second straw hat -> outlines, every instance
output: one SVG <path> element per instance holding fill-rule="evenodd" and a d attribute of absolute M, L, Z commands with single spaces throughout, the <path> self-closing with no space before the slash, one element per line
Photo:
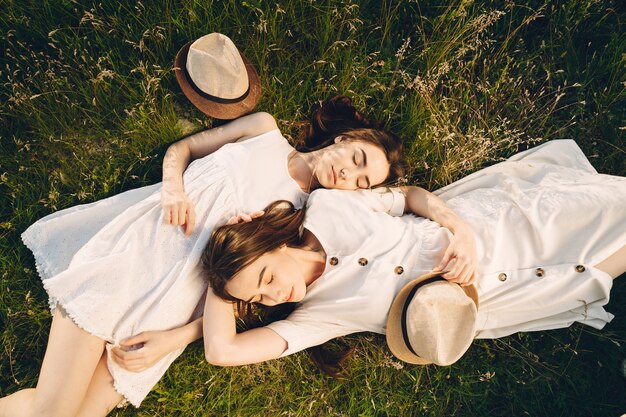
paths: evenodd
<path fill-rule="evenodd" d="M 415 279 L 404 286 L 396 296 L 390 310 L 387 322 L 386 335 L 387 343 L 393 355 L 404 362 L 423 365 L 432 363 L 444 366 L 456 362 L 467 350 L 473 341 L 475 334 L 478 299 L 476 288 L 472 285 L 463 287 L 447 281 L 436 273 L 430 273 Z"/>
<path fill-rule="evenodd" d="M 211 33 L 184 45 L 178 52 L 175 62 L 175 70 L 176 78 L 184 94 L 202 112 L 212 117 L 220 119 L 233 119 L 248 113 L 254 109 L 261 95 L 261 89 L 259 76 L 251 62 L 240 52 L 230 38 L 220 33 Z"/>

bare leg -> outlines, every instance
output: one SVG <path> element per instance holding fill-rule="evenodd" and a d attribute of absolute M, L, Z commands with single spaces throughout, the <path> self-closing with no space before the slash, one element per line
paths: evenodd
<path fill-rule="evenodd" d="M 108 370 L 106 360 L 106 352 L 104 352 L 97 366 L 92 378 L 84 400 L 78 413 L 77 417 L 89 417 L 106 416 L 124 397 L 116 392 L 113 386 L 113 379 Z M 28 417 L 32 415 L 32 409 L 35 399 L 36 389 L 32 388 L 21 390 L 7 397 L 0 399 L 0 416 L 21 417 Z"/>
<path fill-rule="evenodd" d="M 29 417 L 32 413 L 32 405 L 34 401 L 35 393 L 35 388 L 30 388 L 28 389 L 23 389 L 8 396 L 0 399 L 0 417 Z"/>
<path fill-rule="evenodd" d="M 41 417 L 50 416 L 72 416 L 76 415 L 86 396 L 87 390 L 104 350 L 104 341 L 77 327 L 61 308 L 58 308 L 53 318 L 49 338 L 36 389 L 29 389 L 20 391 L 3 399 L 0 405 L 0 417 L 33 416 Z"/>
<path fill-rule="evenodd" d="M 123 400 L 123 396 L 115 391 L 113 384 L 113 379 L 108 369 L 106 352 L 104 352 L 101 357 L 92 378 L 92 379 L 77 417 L 92 417 L 105 416 L 118 404 Z"/>
<path fill-rule="evenodd" d="M 601 270 L 607 273 L 614 279 L 626 272 L 626 246 L 624 246 L 616 252 L 605 259 L 595 266 L 596 268 Z"/>

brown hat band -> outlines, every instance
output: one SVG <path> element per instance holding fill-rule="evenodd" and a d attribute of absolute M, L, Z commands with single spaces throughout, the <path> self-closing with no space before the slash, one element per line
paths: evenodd
<path fill-rule="evenodd" d="M 401 316 L 401 321 L 402 335 L 406 346 L 414 355 L 419 356 L 414 350 L 411 344 L 408 336 L 408 332 L 406 323 L 406 319 L 408 308 L 414 296 L 418 289 L 424 286 L 433 282 L 441 280 L 446 280 L 440 276 L 434 276 L 436 277 L 429 278 L 419 283 L 412 288 L 407 297 L 404 304 Z"/>
<path fill-rule="evenodd" d="M 241 101 L 246 98 L 249 94 L 250 90 L 250 84 L 244 94 L 239 97 L 231 99 L 227 99 L 211 95 L 206 93 L 197 87 L 191 78 L 187 70 L 186 66 L 182 66 L 181 70 L 183 71 L 188 80 L 188 85 L 191 86 L 194 91 L 199 95 L 204 98 L 218 103 L 225 104 L 236 103 Z"/>

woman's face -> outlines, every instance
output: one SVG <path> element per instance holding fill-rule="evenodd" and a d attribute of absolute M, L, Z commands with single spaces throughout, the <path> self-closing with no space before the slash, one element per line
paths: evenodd
<path fill-rule="evenodd" d="M 333 144 L 321 150 L 321 156 L 314 168 L 314 174 L 321 187 L 329 189 L 338 189 L 351 190 L 368 188 L 383 183 L 389 174 L 390 167 L 383 149 L 369 142 L 354 140 L 349 140 L 342 136 L 338 136 Z"/>
<path fill-rule="evenodd" d="M 263 255 L 255 261 L 235 274 L 225 287 L 226 292 L 237 299 L 248 302 L 255 302 L 268 306 L 272 306 L 287 302 L 297 302 L 302 300 L 306 293 L 305 278 L 297 261 L 289 254 L 289 250 L 285 245 L 277 249 Z"/>

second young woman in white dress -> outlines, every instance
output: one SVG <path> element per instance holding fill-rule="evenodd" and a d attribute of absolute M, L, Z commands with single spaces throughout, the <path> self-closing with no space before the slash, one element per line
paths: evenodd
<path fill-rule="evenodd" d="M 318 190 L 310 196 L 305 213 L 275 203 L 269 213 L 246 224 L 226 226 L 215 231 L 203 256 L 210 287 L 221 302 L 207 300 L 204 315 L 222 319 L 204 322 L 204 341 L 207 360 L 217 364 L 234 365 L 258 362 L 287 355 L 346 334 L 367 331 L 384 334 L 389 309 L 398 291 L 411 280 L 445 264 L 453 273 L 443 275 L 463 285 L 472 282 L 472 275 L 448 262 L 446 252 L 452 235 L 446 225 L 415 216 L 391 217 L 404 211 L 420 212 L 421 191 L 413 186 L 376 195 L 358 191 L 341 193 L 333 190 Z M 602 308 L 608 301 L 613 279 L 626 270 L 626 178 L 597 174 L 574 141 L 553 141 L 516 155 L 508 160 L 477 172 L 436 193 L 475 231 L 478 257 L 475 284 L 479 298 L 476 338 L 496 338 L 520 331 L 545 330 L 569 326 L 576 321 L 601 329 L 613 317 Z M 232 309 L 232 302 L 272 305 L 295 302 L 295 310 L 284 319 L 237 334 Z"/>

